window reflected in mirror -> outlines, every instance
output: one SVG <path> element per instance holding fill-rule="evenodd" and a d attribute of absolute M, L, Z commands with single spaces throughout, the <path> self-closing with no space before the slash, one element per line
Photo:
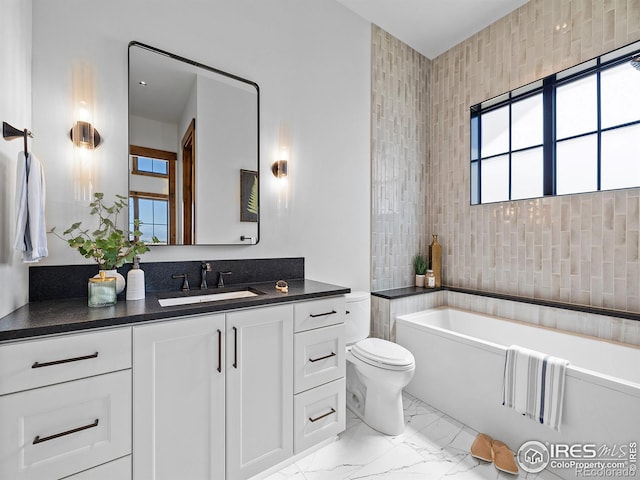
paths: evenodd
<path fill-rule="evenodd" d="M 157 150 L 131 145 L 130 149 L 129 210 L 129 230 L 133 231 L 134 219 L 140 220 L 139 230 L 142 234 L 141 240 L 151 243 L 154 236 L 159 240 L 156 244 L 171 244 L 176 243 L 177 218 L 175 214 L 176 166 L 176 152 Z"/>

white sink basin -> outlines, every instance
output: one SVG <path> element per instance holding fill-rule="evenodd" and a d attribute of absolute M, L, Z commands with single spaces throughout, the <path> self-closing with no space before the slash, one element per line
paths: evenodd
<path fill-rule="evenodd" d="M 248 290 L 242 290 L 238 291 L 190 296 L 183 296 L 171 298 L 157 299 L 161 307 L 184 305 L 234 299 L 258 296 L 258 294 Z"/>

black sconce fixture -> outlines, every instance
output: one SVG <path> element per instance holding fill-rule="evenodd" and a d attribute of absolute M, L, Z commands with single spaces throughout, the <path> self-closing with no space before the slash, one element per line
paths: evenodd
<path fill-rule="evenodd" d="M 93 126 L 92 124 L 86 121 L 77 121 L 69 132 L 69 136 L 76 147 L 93 149 L 99 146 L 102 142 L 102 138 L 97 130 Z"/>
<path fill-rule="evenodd" d="M 272 164 L 271 168 L 273 175 L 277 178 L 282 178 L 287 176 L 287 160 L 277 160 Z"/>
<path fill-rule="evenodd" d="M 288 171 L 288 161 L 289 157 L 288 150 L 284 145 L 280 149 L 278 156 L 278 160 L 274 161 L 271 167 L 271 171 L 276 178 L 281 179 L 287 177 Z"/>

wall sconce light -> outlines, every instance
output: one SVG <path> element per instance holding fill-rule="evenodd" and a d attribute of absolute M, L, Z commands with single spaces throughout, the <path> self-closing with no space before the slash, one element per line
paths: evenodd
<path fill-rule="evenodd" d="M 278 157 L 280 158 L 272 164 L 271 168 L 273 175 L 277 178 L 283 178 L 287 176 L 288 168 L 288 162 L 289 156 L 286 147 L 281 147 Z"/>
<path fill-rule="evenodd" d="M 94 85 L 92 68 L 88 65 L 83 63 L 78 63 L 73 66 L 72 79 L 73 118 L 75 122 L 69 132 L 69 136 L 74 146 L 74 188 L 76 200 L 83 201 L 91 200 L 94 192 L 95 174 L 95 166 L 92 151 L 101 144 L 103 139 L 93 125 L 94 105 Z"/>
<path fill-rule="evenodd" d="M 93 125 L 94 95 L 94 86 L 93 72 L 90 66 L 82 63 L 74 64 L 72 81 L 73 97 L 73 113 L 75 122 L 69 133 L 69 136 L 77 148 L 95 149 L 102 142 L 102 138 Z"/>
<path fill-rule="evenodd" d="M 94 149 L 102 143 L 102 139 L 99 133 L 89 121 L 77 120 L 69 133 L 69 137 L 77 148 Z"/>

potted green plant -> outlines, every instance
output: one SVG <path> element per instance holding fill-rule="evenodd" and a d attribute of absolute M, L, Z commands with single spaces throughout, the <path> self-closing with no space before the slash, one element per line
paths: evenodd
<path fill-rule="evenodd" d="M 415 272 L 415 287 L 424 287 L 425 283 L 425 276 L 428 266 L 427 260 L 424 256 L 420 254 L 416 254 L 413 260 L 413 264 Z"/>
<path fill-rule="evenodd" d="M 143 233 L 138 230 L 141 222 L 134 218 L 134 230 L 131 234 L 133 239 L 117 226 L 119 212 L 127 206 L 127 197 L 116 195 L 116 201 L 111 205 L 104 204 L 104 193 L 95 192 L 93 201 L 89 204 L 90 214 L 98 217 L 98 229 L 91 231 L 82 227 L 82 222 L 76 222 L 60 235 L 56 231 L 54 226 L 49 232 L 66 241 L 69 246 L 77 250 L 83 257 L 92 259 L 98 264 L 99 270 L 107 271 L 106 277 L 115 276 L 117 280 L 117 294 L 123 290 L 125 284 L 124 277 L 115 270 L 128 262 L 132 262 L 135 257 L 149 251 L 149 246 L 139 239 Z M 157 242 L 157 238 L 153 236 L 152 241 Z"/>

